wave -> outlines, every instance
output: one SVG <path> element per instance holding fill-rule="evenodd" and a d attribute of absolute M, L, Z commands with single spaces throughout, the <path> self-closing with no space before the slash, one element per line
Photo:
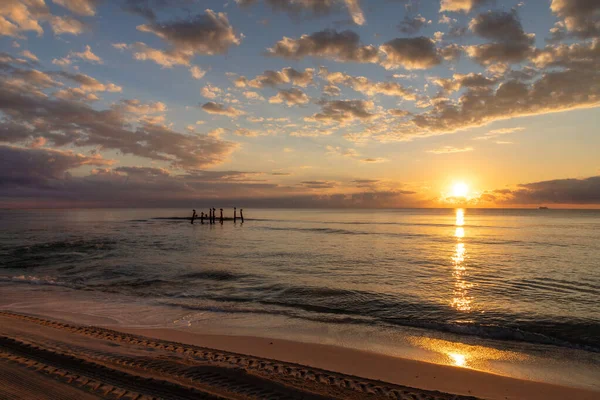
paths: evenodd
<path fill-rule="evenodd" d="M 324 323 L 357 324 L 386 327 L 402 326 L 498 340 L 515 341 L 580 349 L 600 353 L 600 323 L 589 320 L 550 320 L 517 314 L 469 315 L 470 322 L 461 322 L 466 316 L 445 305 L 425 302 L 421 299 L 408 297 L 403 298 L 381 293 L 333 288 L 276 284 L 234 289 L 229 293 L 200 291 L 195 294 L 181 291 L 181 279 L 217 281 L 233 281 L 241 279 L 247 275 L 215 270 L 190 272 L 167 279 L 157 277 L 150 279 L 131 279 L 95 285 L 82 282 L 67 282 L 51 276 L 20 275 L 16 276 L 0 276 L 0 282 L 6 282 L 37 285 L 62 286 L 74 289 L 99 291 L 132 295 L 157 301 L 162 304 L 180 307 L 191 310 L 213 312 L 277 315 Z"/>
<path fill-rule="evenodd" d="M 223 312 L 248 312 L 248 308 L 255 312 L 269 314 L 273 313 L 298 318 L 324 322 L 341 321 L 345 323 L 378 324 L 389 326 L 405 326 L 481 337 L 490 339 L 519 341 L 583 349 L 600 353 L 600 323 L 585 320 L 551 321 L 525 315 L 495 313 L 491 316 L 474 314 L 468 316 L 474 320 L 468 323 L 458 322 L 466 316 L 447 306 L 435 303 L 429 303 L 417 298 L 408 298 L 400 299 L 394 296 L 380 293 L 320 287 L 309 287 L 277 284 L 257 288 L 253 291 L 228 295 L 203 293 L 195 295 L 189 294 L 173 297 L 179 299 L 217 302 L 227 305 Z M 228 304 L 239 304 L 233 308 Z"/>
<path fill-rule="evenodd" d="M 0 282 L 5 282 L 22 283 L 38 285 L 60 286 L 64 286 L 68 287 L 67 283 L 57 280 L 57 278 L 49 276 L 18 275 L 20 276 L 0 276 Z"/>
<path fill-rule="evenodd" d="M 351 235 L 371 235 L 384 236 L 407 237 L 431 237 L 431 235 L 425 234 L 404 233 L 384 232 L 374 232 L 358 231 L 342 229 L 328 228 L 309 228 L 287 227 L 277 227 L 268 226 L 259 228 L 263 230 L 278 231 L 291 231 L 302 232 L 319 233 L 328 234 Z"/>
<path fill-rule="evenodd" d="M 241 274 L 236 274 L 228 271 L 208 270 L 204 271 L 200 271 L 188 273 L 183 275 L 179 275 L 178 278 L 189 279 L 207 280 L 226 281 L 231 281 L 240 279 L 249 275 Z"/>
<path fill-rule="evenodd" d="M 25 269 L 48 265 L 56 265 L 67 262 L 76 262 L 83 259 L 89 259 L 91 255 L 104 257 L 117 248 L 118 242 L 113 239 L 104 238 L 94 239 L 77 239 L 71 239 L 15 246 L 3 252 L 2 256 L 3 260 L 1 266 L 5 268 Z"/>
<path fill-rule="evenodd" d="M 251 314 L 274 315 L 322 323 L 366 325 L 370 326 L 391 327 L 401 326 L 405 327 L 423 329 L 462 335 L 474 336 L 486 339 L 505 341 L 513 341 L 556 346 L 600 353 L 600 343 L 591 342 L 592 336 L 589 341 L 583 340 L 576 342 L 539 332 L 533 331 L 528 327 L 512 327 L 490 324 L 455 322 L 440 322 L 420 320 L 413 318 L 380 319 L 375 317 L 350 314 L 339 312 L 332 312 L 326 307 L 313 306 L 309 307 L 300 307 L 304 310 L 311 310 L 310 314 L 299 312 L 293 308 L 287 308 L 281 303 L 279 308 L 271 308 L 259 307 L 265 303 L 259 302 L 253 308 L 251 302 L 247 304 L 240 299 L 231 298 L 221 304 L 190 304 L 168 301 L 160 301 L 161 305 L 176 307 L 192 311 L 235 314 Z M 216 300 L 214 297 L 209 300 Z"/>
<path fill-rule="evenodd" d="M 279 219 L 259 218 L 254 218 L 253 221 L 270 222 L 287 222 L 313 224 L 342 225 L 385 225 L 408 226 L 446 227 L 456 227 L 455 222 L 445 223 L 422 223 L 414 222 L 382 221 L 339 221 L 317 220 Z M 479 225 L 466 223 L 460 227 L 469 228 L 483 228 L 506 229 L 515 229 L 517 228 L 509 226 L 487 225 Z"/>
<path fill-rule="evenodd" d="M 192 305 L 183 303 L 166 301 L 161 301 L 159 304 L 167 306 L 176 307 L 192 311 L 235 314 L 251 314 L 274 315 L 283 316 L 291 318 L 299 318 L 308 321 L 326 323 L 351 324 L 369 324 L 372 319 L 368 317 L 334 314 L 336 315 L 306 315 L 300 316 L 292 310 L 280 309 L 269 309 L 257 307 L 250 307 L 228 306 L 223 304 L 215 305 L 205 304 L 207 305 L 200 305 L 196 304 Z"/>

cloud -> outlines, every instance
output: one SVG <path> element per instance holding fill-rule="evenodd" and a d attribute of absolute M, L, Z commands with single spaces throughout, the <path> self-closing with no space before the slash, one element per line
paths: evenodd
<path fill-rule="evenodd" d="M 41 167 L 20 169 L 20 176 L 10 176 L 12 169 L 3 167 L 0 173 L 0 187 L 10 186 L 10 190 L 0 191 L 0 204 L 4 207 L 73 207 L 77 206 L 96 207 L 100 206 L 159 207 L 194 207 L 200 211 L 204 207 L 213 206 L 216 200 L 225 206 L 262 207 L 327 207 L 338 208 L 342 207 L 365 208 L 411 206 L 419 205 L 413 191 L 401 190 L 377 190 L 372 184 L 357 192 L 355 187 L 352 193 L 330 192 L 338 186 L 339 182 L 328 180 L 306 180 L 294 185 L 280 185 L 269 182 L 267 178 L 292 175 L 284 172 L 267 173 L 238 171 L 194 170 L 179 174 L 164 168 L 135 166 L 122 166 L 115 168 L 98 165 L 89 175 L 80 177 L 71 176 L 69 172 L 41 161 Z M 27 152 L 20 156 L 13 156 L 11 165 L 28 165 L 33 160 Z M 71 162 L 65 167 L 78 166 L 80 162 Z M 7 161 L 7 157 L 0 157 L 0 165 Z M 40 177 L 35 175 L 37 170 L 47 175 Z M 97 158 L 88 163 L 103 163 Z M 48 171 L 58 171 L 49 175 Z M 358 183 L 358 189 L 364 188 Z M 4 154 L 0 147 L 0 154 Z"/>
<path fill-rule="evenodd" d="M 388 139 L 394 137 L 404 139 L 454 132 L 461 129 L 486 125 L 491 122 L 519 117 L 565 111 L 580 108 L 600 107 L 600 74 L 591 61 L 562 71 L 553 69 L 542 74 L 540 78 L 530 83 L 517 80 L 507 80 L 494 89 L 483 90 L 479 88 L 468 90 L 456 100 L 446 100 L 438 103 L 430 110 L 413 116 L 412 120 L 397 129 L 395 135 L 389 128 L 384 137 Z"/>
<path fill-rule="evenodd" d="M 413 17 L 405 16 L 398 26 L 399 31 L 405 34 L 411 35 L 419 32 L 422 28 L 428 24 L 431 24 L 431 20 L 429 21 L 425 18 L 419 14 Z"/>
<path fill-rule="evenodd" d="M 493 85 L 497 82 L 495 79 L 491 79 L 480 73 L 471 73 L 467 74 L 454 74 L 452 78 L 443 79 L 439 78 L 434 78 L 430 80 L 435 84 L 442 87 L 446 91 L 450 93 L 466 88 L 472 89 L 483 88 L 487 88 Z"/>
<path fill-rule="evenodd" d="M 66 8 L 72 12 L 79 15 L 86 16 L 94 16 L 96 12 L 97 0 L 51 0 L 56 4 L 60 5 Z"/>
<path fill-rule="evenodd" d="M 554 14 L 563 19 L 558 26 L 559 30 L 567 33 L 570 35 L 584 39 L 600 37 L 600 19 L 598 18 L 600 14 L 600 3 L 593 0 L 552 0 L 550 8 Z"/>
<path fill-rule="evenodd" d="M 72 64 L 74 59 L 79 58 L 88 61 L 92 63 L 103 64 L 103 60 L 92 52 L 90 46 L 86 45 L 84 52 L 77 52 L 71 51 L 67 56 L 63 58 L 57 59 L 56 58 L 52 60 L 52 64 L 57 65 L 64 67 Z"/>
<path fill-rule="evenodd" d="M 78 73 L 74 74 L 69 72 L 62 71 L 60 72 L 53 73 L 54 76 L 61 77 L 70 80 L 79 84 L 81 89 L 85 92 L 121 92 L 123 88 L 119 86 L 112 83 L 104 84 L 100 82 L 96 79 L 90 76 L 83 74 Z"/>
<path fill-rule="evenodd" d="M 20 52 L 20 55 L 29 59 L 36 62 L 39 61 L 38 57 L 30 51 L 28 50 L 22 50 L 24 51 Z"/>
<path fill-rule="evenodd" d="M 254 88 L 275 87 L 279 85 L 291 83 L 296 86 L 305 87 L 313 83 L 314 69 L 310 68 L 306 68 L 303 72 L 298 71 L 290 67 L 281 69 L 281 71 L 277 71 L 267 70 L 261 75 L 256 76 L 254 79 L 248 81 L 247 79 L 243 77 L 237 79 L 236 87 L 242 87 L 249 86 Z"/>
<path fill-rule="evenodd" d="M 238 88 L 244 88 L 248 86 L 248 81 L 246 77 L 240 76 L 241 77 L 237 77 L 233 82 L 234 82 L 234 86 Z M 233 75 L 235 75 L 234 73 Z"/>
<path fill-rule="evenodd" d="M 211 101 L 204 104 L 201 107 L 204 111 L 211 114 L 215 114 L 228 116 L 232 118 L 235 118 L 246 113 L 242 111 L 229 106 L 229 107 L 225 106 L 222 104 L 216 103 Z"/>
<path fill-rule="evenodd" d="M 275 204 L 272 200 L 283 195 L 292 196 L 296 193 L 307 193 L 307 189 L 284 187 L 257 178 L 266 174 L 260 172 L 191 170 L 181 174 L 176 174 L 168 169 L 156 167 L 126 166 L 107 168 L 107 164 L 98 156 L 91 157 L 65 154 L 50 154 L 46 157 L 41 157 L 36 154 L 44 150 L 24 149 L 22 154 L 13 152 L 0 160 L 0 166 L 11 161 L 13 165 L 23 167 L 16 171 L 4 169 L 0 173 L 0 187 L 7 187 L 11 189 L 0 191 L 0 203 L 4 206 L 30 207 L 115 206 L 181 206 L 192 202 L 196 208 L 200 205 L 214 204 L 215 197 L 227 202 L 231 199 L 239 198 L 239 193 L 244 193 L 249 199 L 270 195 L 269 204 Z M 80 177 L 71 176 L 68 169 L 82 165 L 98 165 L 89 175 Z M 230 200 L 236 205 L 249 203 L 240 201 Z M 8 153 L 0 145 L 0 154 L 4 155 Z"/>
<path fill-rule="evenodd" d="M 93 147 L 116 150 L 122 153 L 164 162 L 177 167 L 194 168 L 215 165 L 225 161 L 238 146 L 233 143 L 202 135 L 187 135 L 176 132 L 165 126 L 143 124 L 132 127 L 126 114 L 121 109 L 94 109 L 83 103 L 54 97 L 39 92 L 40 88 L 59 85 L 54 81 L 33 71 L 14 68 L 12 71 L 0 71 L 0 110 L 5 116 L 0 122 L 0 142 L 16 144 L 28 142 L 42 136 L 50 145 L 58 146 Z M 114 85 L 101 83 L 86 75 L 61 72 L 51 74 L 79 83 L 82 91 L 90 92 L 103 90 L 108 91 L 121 89 Z M 25 84 L 20 84 L 14 80 L 26 74 L 30 76 Z"/>
<path fill-rule="evenodd" d="M 363 25 L 365 22 L 365 18 L 362 10 L 359 3 L 359 0 L 344 0 L 348 8 L 348 10 L 354 23 L 358 25 Z"/>
<path fill-rule="evenodd" d="M 558 204 L 561 205 L 596 205 L 600 204 L 600 176 L 592 176 L 592 177 L 581 179 L 559 179 L 522 184 L 512 189 L 503 189 L 485 192 L 482 200 L 492 201 L 496 204 L 527 205 Z"/>
<path fill-rule="evenodd" d="M 203 78 L 205 76 L 206 72 L 207 71 L 203 70 L 197 66 L 193 66 L 191 67 L 190 68 L 190 73 L 193 78 L 198 80 Z"/>
<path fill-rule="evenodd" d="M 67 171 L 73 169 L 86 165 L 99 166 L 109 166 L 115 161 L 103 159 L 100 155 L 92 156 L 87 156 L 70 151 L 64 151 L 52 149 L 38 148 L 26 148 L 0 144 L 0 187 L 4 188 L 22 185 L 43 184 L 48 180 L 64 179 L 68 178 Z"/>
<path fill-rule="evenodd" d="M 226 53 L 229 48 L 234 45 L 239 45 L 241 41 L 230 24 L 225 13 L 216 13 L 209 9 L 206 9 L 205 14 L 194 16 L 196 17 L 186 20 L 179 20 L 161 23 L 155 22 L 140 25 L 136 28 L 140 31 L 152 33 L 165 41 L 171 46 L 171 50 L 176 53 L 182 53 L 188 55 L 210 55 Z"/>
<path fill-rule="evenodd" d="M 205 86 L 201 89 L 201 93 L 203 97 L 211 99 L 215 99 L 221 95 L 223 91 L 219 88 L 208 84 L 209 85 Z"/>
<path fill-rule="evenodd" d="M 368 188 L 372 187 L 380 182 L 380 180 L 376 179 L 355 179 L 357 180 L 353 180 L 350 182 L 356 184 L 357 187 L 361 188 L 368 187 Z"/>
<path fill-rule="evenodd" d="M 133 57 L 137 60 L 151 60 L 165 68 L 170 68 L 176 65 L 181 65 L 190 66 L 191 60 L 193 55 L 191 53 L 181 52 L 171 49 L 165 51 L 152 48 L 141 42 L 137 42 L 126 47 L 133 50 Z"/>
<path fill-rule="evenodd" d="M 403 98 L 407 100 L 416 100 L 416 95 L 413 91 L 396 82 L 373 82 L 363 76 L 355 77 L 339 72 L 328 73 L 324 68 L 321 73 L 322 77 L 331 84 L 342 84 L 348 86 L 357 91 L 369 96 L 373 96 L 379 94 L 390 96 L 394 96 Z"/>
<path fill-rule="evenodd" d="M 357 119 L 366 121 L 375 118 L 376 114 L 370 112 L 374 107 L 374 103 L 370 101 L 358 100 L 334 100 L 330 101 L 322 101 L 319 103 L 322 108 L 321 112 L 307 118 L 307 120 L 329 123 L 339 123 L 344 124 L 353 121 Z"/>
<path fill-rule="evenodd" d="M 356 150 L 352 148 L 345 148 L 337 146 L 326 146 L 326 154 L 331 155 L 353 158 L 358 160 L 359 162 L 367 164 L 379 163 L 388 162 L 389 160 L 385 158 L 377 157 L 379 158 L 359 158 L 361 157 L 360 153 Z"/>
<path fill-rule="evenodd" d="M 386 54 L 386 58 L 381 64 L 387 69 L 397 68 L 401 67 L 408 70 L 419 69 L 427 69 L 435 66 L 441 64 L 442 58 L 438 53 L 435 44 L 431 39 L 422 36 L 413 38 L 396 38 L 384 44 L 379 48 Z"/>
<path fill-rule="evenodd" d="M 267 136 L 275 134 L 276 132 L 272 130 L 260 130 L 262 131 L 251 129 L 243 128 L 239 128 L 234 131 L 235 135 L 246 137 L 252 137 Z"/>
<path fill-rule="evenodd" d="M 84 32 L 88 29 L 87 25 L 75 18 L 67 16 L 62 17 L 60 16 L 52 16 L 50 20 L 50 24 L 53 31 L 56 35 L 67 34 L 78 35 Z"/>
<path fill-rule="evenodd" d="M 556 67 L 571 69 L 594 69 L 600 61 L 600 39 L 593 39 L 593 40 L 581 43 L 574 43 L 570 45 L 563 44 L 552 46 L 547 46 L 543 49 L 536 49 L 535 53 L 530 58 L 534 65 L 539 68 Z"/>
<path fill-rule="evenodd" d="M 88 44 L 87 46 L 86 44 L 85 49 L 83 52 L 70 52 L 69 55 L 70 58 L 79 58 L 90 62 L 93 63 L 103 64 L 103 63 L 102 59 L 92 52 L 91 48 Z"/>
<path fill-rule="evenodd" d="M 469 25 L 470 30 L 480 37 L 491 40 L 498 41 L 526 42 L 531 40 L 531 36 L 525 33 L 521 24 L 515 12 L 489 11 L 489 12 L 480 14 L 476 17 L 472 19 Z"/>
<path fill-rule="evenodd" d="M 51 14 L 48 8 L 43 0 L 3 0 L 0 6 L 0 36 L 3 35 L 21 39 L 25 38 L 21 32 L 33 31 L 40 37 L 44 32 L 40 23 L 49 22 L 54 33 L 58 35 L 67 33 L 76 35 L 86 30 L 87 26 L 80 21 L 72 17 L 66 16 L 55 16 Z"/>
<path fill-rule="evenodd" d="M 299 89 L 295 88 L 285 90 L 281 90 L 274 96 L 269 99 L 269 103 L 279 104 L 285 102 L 287 106 L 300 105 L 307 104 L 310 100 L 308 96 L 303 92 Z"/>
<path fill-rule="evenodd" d="M 482 136 L 475 137 L 474 139 L 477 140 L 486 140 L 498 137 L 499 136 L 509 134 L 516 132 L 520 132 L 526 129 L 523 127 L 514 127 L 512 128 L 504 128 L 500 129 L 492 130 L 488 132 Z M 506 144 L 511 142 L 504 142 L 502 143 L 498 143 L 501 144 Z"/>
<path fill-rule="evenodd" d="M 436 149 L 429 150 L 427 151 L 428 153 L 439 154 L 448 154 L 465 152 L 469 152 L 475 150 L 471 147 L 458 148 L 453 146 L 444 146 L 444 147 Z"/>
<path fill-rule="evenodd" d="M 31 0 L 3 0 L 0 6 L 0 35 L 10 36 L 16 38 L 24 38 L 20 32 L 34 31 L 40 37 L 44 32 L 40 23 L 50 17 L 49 10 L 43 1 Z"/>
<path fill-rule="evenodd" d="M 356 157 L 360 156 L 360 155 L 357 150 L 350 148 L 344 148 L 337 146 L 328 146 L 330 145 L 326 146 L 326 154 L 331 155 L 346 157 Z"/>
<path fill-rule="evenodd" d="M 359 160 L 361 161 L 359 162 L 368 163 L 379 163 L 388 162 L 389 160 L 385 158 L 364 158 Z"/>
<path fill-rule="evenodd" d="M 269 55 L 292 59 L 300 59 L 308 56 L 332 59 L 341 62 L 375 63 L 379 61 L 378 50 L 374 46 L 368 45 L 361 45 L 359 35 L 349 30 L 338 32 L 335 30 L 323 30 L 309 35 L 307 34 L 303 35 L 298 39 L 294 39 L 285 37 L 266 51 Z"/>
<path fill-rule="evenodd" d="M 323 94 L 333 97 L 339 96 L 341 93 L 341 91 L 339 87 L 329 84 L 331 85 L 326 85 L 323 90 Z"/>
<path fill-rule="evenodd" d="M 244 128 L 240 128 L 236 130 L 235 129 L 234 133 L 239 136 L 248 137 L 255 137 L 262 136 L 266 135 L 266 134 L 257 130 L 248 129 Z"/>
<path fill-rule="evenodd" d="M 124 113 L 144 115 L 148 114 L 161 113 L 167 111 L 167 107 L 164 103 L 160 102 L 154 102 L 144 103 L 137 99 L 126 99 L 121 101 L 117 104 L 112 107 Z"/>
<path fill-rule="evenodd" d="M 154 1 L 150 0 L 125 0 L 123 6 L 122 6 L 125 11 L 142 16 L 143 17 L 150 20 L 156 20 L 157 16 L 153 7 L 154 6 L 158 8 L 163 8 L 168 5 L 167 1 L 161 0 Z"/>
<path fill-rule="evenodd" d="M 395 117 L 405 117 L 411 114 L 411 113 L 405 110 L 399 109 L 389 109 L 387 110 L 388 114 L 389 114 Z"/>
<path fill-rule="evenodd" d="M 482 65 L 488 65 L 496 63 L 517 63 L 526 59 L 534 50 L 533 46 L 535 38 L 535 34 L 529 34 L 525 33 L 515 11 L 510 12 L 494 11 L 480 14 L 476 17 L 472 19 L 469 25 L 470 30 L 480 37 L 494 41 L 493 43 L 489 43 L 478 45 L 467 46 L 466 51 L 468 55 Z"/>
<path fill-rule="evenodd" d="M 305 126 L 298 130 L 290 132 L 290 136 L 295 137 L 311 137 L 328 136 L 334 133 L 336 131 L 333 129 L 328 129 L 318 128 L 307 126 Z"/>
<path fill-rule="evenodd" d="M 365 21 L 364 15 L 358 0 L 263 0 L 268 5 L 275 11 L 283 11 L 288 13 L 293 16 L 299 16 L 303 13 L 308 13 L 314 15 L 322 15 L 330 13 L 333 9 L 342 4 L 345 5 L 353 22 L 358 25 L 363 25 Z M 257 3 L 257 0 L 235 0 L 238 5 L 247 6 Z"/>
<path fill-rule="evenodd" d="M 45 96 L 45 93 L 41 92 L 42 89 L 46 89 L 61 86 L 60 82 L 56 81 L 49 75 L 43 72 L 34 69 L 26 70 L 15 69 L 12 73 L 11 78 L 5 81 L 7 87 L 8 87 L 12 90 L 20 90 L 24 92 L 30 92 L 37 96 Z"/>
<path fill-rule="evenodd" d="M 440 12 L 448 11 L 451 12 L 463 12 L 467 13 L 471 11 L 475 8 L 483 5 L 487 3 L 491 3 L 492 0 L 441 0 L 440 7 Z"/>
<path fill-rule="evenodd" d="M 54 96 L 57 98 L 70 101 L 76 101 L 91 102 L 101 100 L 97 95 L 93 93 L 89 93 L 79 88 L 68 88 L 66 89 L 61 89 L 54 93 Z"/>
<path fill-rule="evenodd" d="M 225 13 L 216 13 L 208 8 L 205 13 L 186 20 L 178 20 L 160 23 L 156 21 L 156 16 L 148 0 L 128 0 L 124 7 L 128 11 L 142 15 L 151 21 L 148 23 L 137 26 L 138 31 L 152 33 L 165 41 L 170 46 L 166 49 L 157 49 L 149 46 L 143 42 L 136 42 L 130 45 L 123 43 L 113 44 L 113 46 L 121 50 L 126 49 L 132 50 L 134 58 L 138 60 L 151 60 L 165 68 L 170 68 L 177 65 L 191 66 L 190 72 L 194 78 L 198 76 L 202 77 L 204 72 L 197 67 L 191 65 L 192 59 L 197 55 L 213 55 L 226 53 L 230 47 L 241 43 L 241 38 L 237 36 Z M 159 1 L 157 5 L 162 8 L 168 5 Z"/>
<path fill-rule="evenodd" d="M 306 188 L 315 189 L 328 189 L 333 188 L 337 186 L 337 182 L 333 181 L 315 180 L 311 180 L 313 181 L 303 181 L 298 184 Z"/>
<path fill-rule="evenodd" d="M 449 61 L 455 61 L 459 59 L 464 50 L 464 47 L 455 43 L 453 43 L 439 49 L 439 54 L 444 60 Z"/>
<path fill-rule="evenodd" d="M 242 93 L 244 97 L 250 100 L 259 100 L 263 101 L 265 100 L 263 96 L 262 97 L 259 93 L 252 91 L 246 91 Z"/>

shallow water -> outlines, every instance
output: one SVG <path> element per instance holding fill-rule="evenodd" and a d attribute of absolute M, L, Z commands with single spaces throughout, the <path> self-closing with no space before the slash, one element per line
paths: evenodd
<path fill-rule="evenodd" d="M 148 210 L 0 211 L 0 279 L 5 287 L 53 286 L 58 288 L 132 298 L 159 307 L 165 314 L 186 312 L 190 323 L 206 324 L 207 319 L 253 320 L 254 334 L 269 335 L 275 319 L 280 326 L 295 326 L 290 332 L 315 337 L 332 332 L 370 332 L 384 343 L 385 338 L 410 331 L 404 338 L 413 348 L 450 347 L 445 356 L 459 366 L 462 355 L 452 343 L 491 339 L 499 347 L 552 345 L 546 348 L 595 365 L 600 349 L 600 212 L 576 210 L 245 210 L 246 223 L 190 224 L 187 210 Z M 450 346 L 433 340 L 450 340 Z M 313 331 L 327 326 L 326 333 Z"/>

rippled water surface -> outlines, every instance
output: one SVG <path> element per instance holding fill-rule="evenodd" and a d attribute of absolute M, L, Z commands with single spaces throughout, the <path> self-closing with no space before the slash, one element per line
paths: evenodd
<path fill-rule="evenodd" d="M 37 284 L 135 296 L 164 306 L 230 314 L 275 315 L 298 320 L 399 329 L 409 327 L 501 340 L 553 345 L 595 353 L 600 352 L 600 212 L 548 210 L 386 210 L 381 211 L 285 210 L 245 210 L 246 223 L 190 224 L 187 210 L 148 210 L 0 211 L 0 279 L 11 285 Z"/>

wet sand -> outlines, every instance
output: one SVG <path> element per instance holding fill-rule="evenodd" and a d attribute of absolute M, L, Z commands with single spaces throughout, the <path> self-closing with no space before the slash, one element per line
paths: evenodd
<path fill-rule="evenodd" d="M 383 398 L 408 399 L 458 399 L 475 397 L 494 399 L 596 399 L 600 393 L 590 391 L 508 378 L 466 369 L 432 364 L 332 346 L 250 337 L 196 334 L 170 329 L 124 329 L 117 331 L 91 325 L 79 325 L 8 312 L 0 312 L 0 398 L 52 398 L 69 399 L 108 398 L 215 398 L 238 399 L 264 398 L 345 399 Z"/>

